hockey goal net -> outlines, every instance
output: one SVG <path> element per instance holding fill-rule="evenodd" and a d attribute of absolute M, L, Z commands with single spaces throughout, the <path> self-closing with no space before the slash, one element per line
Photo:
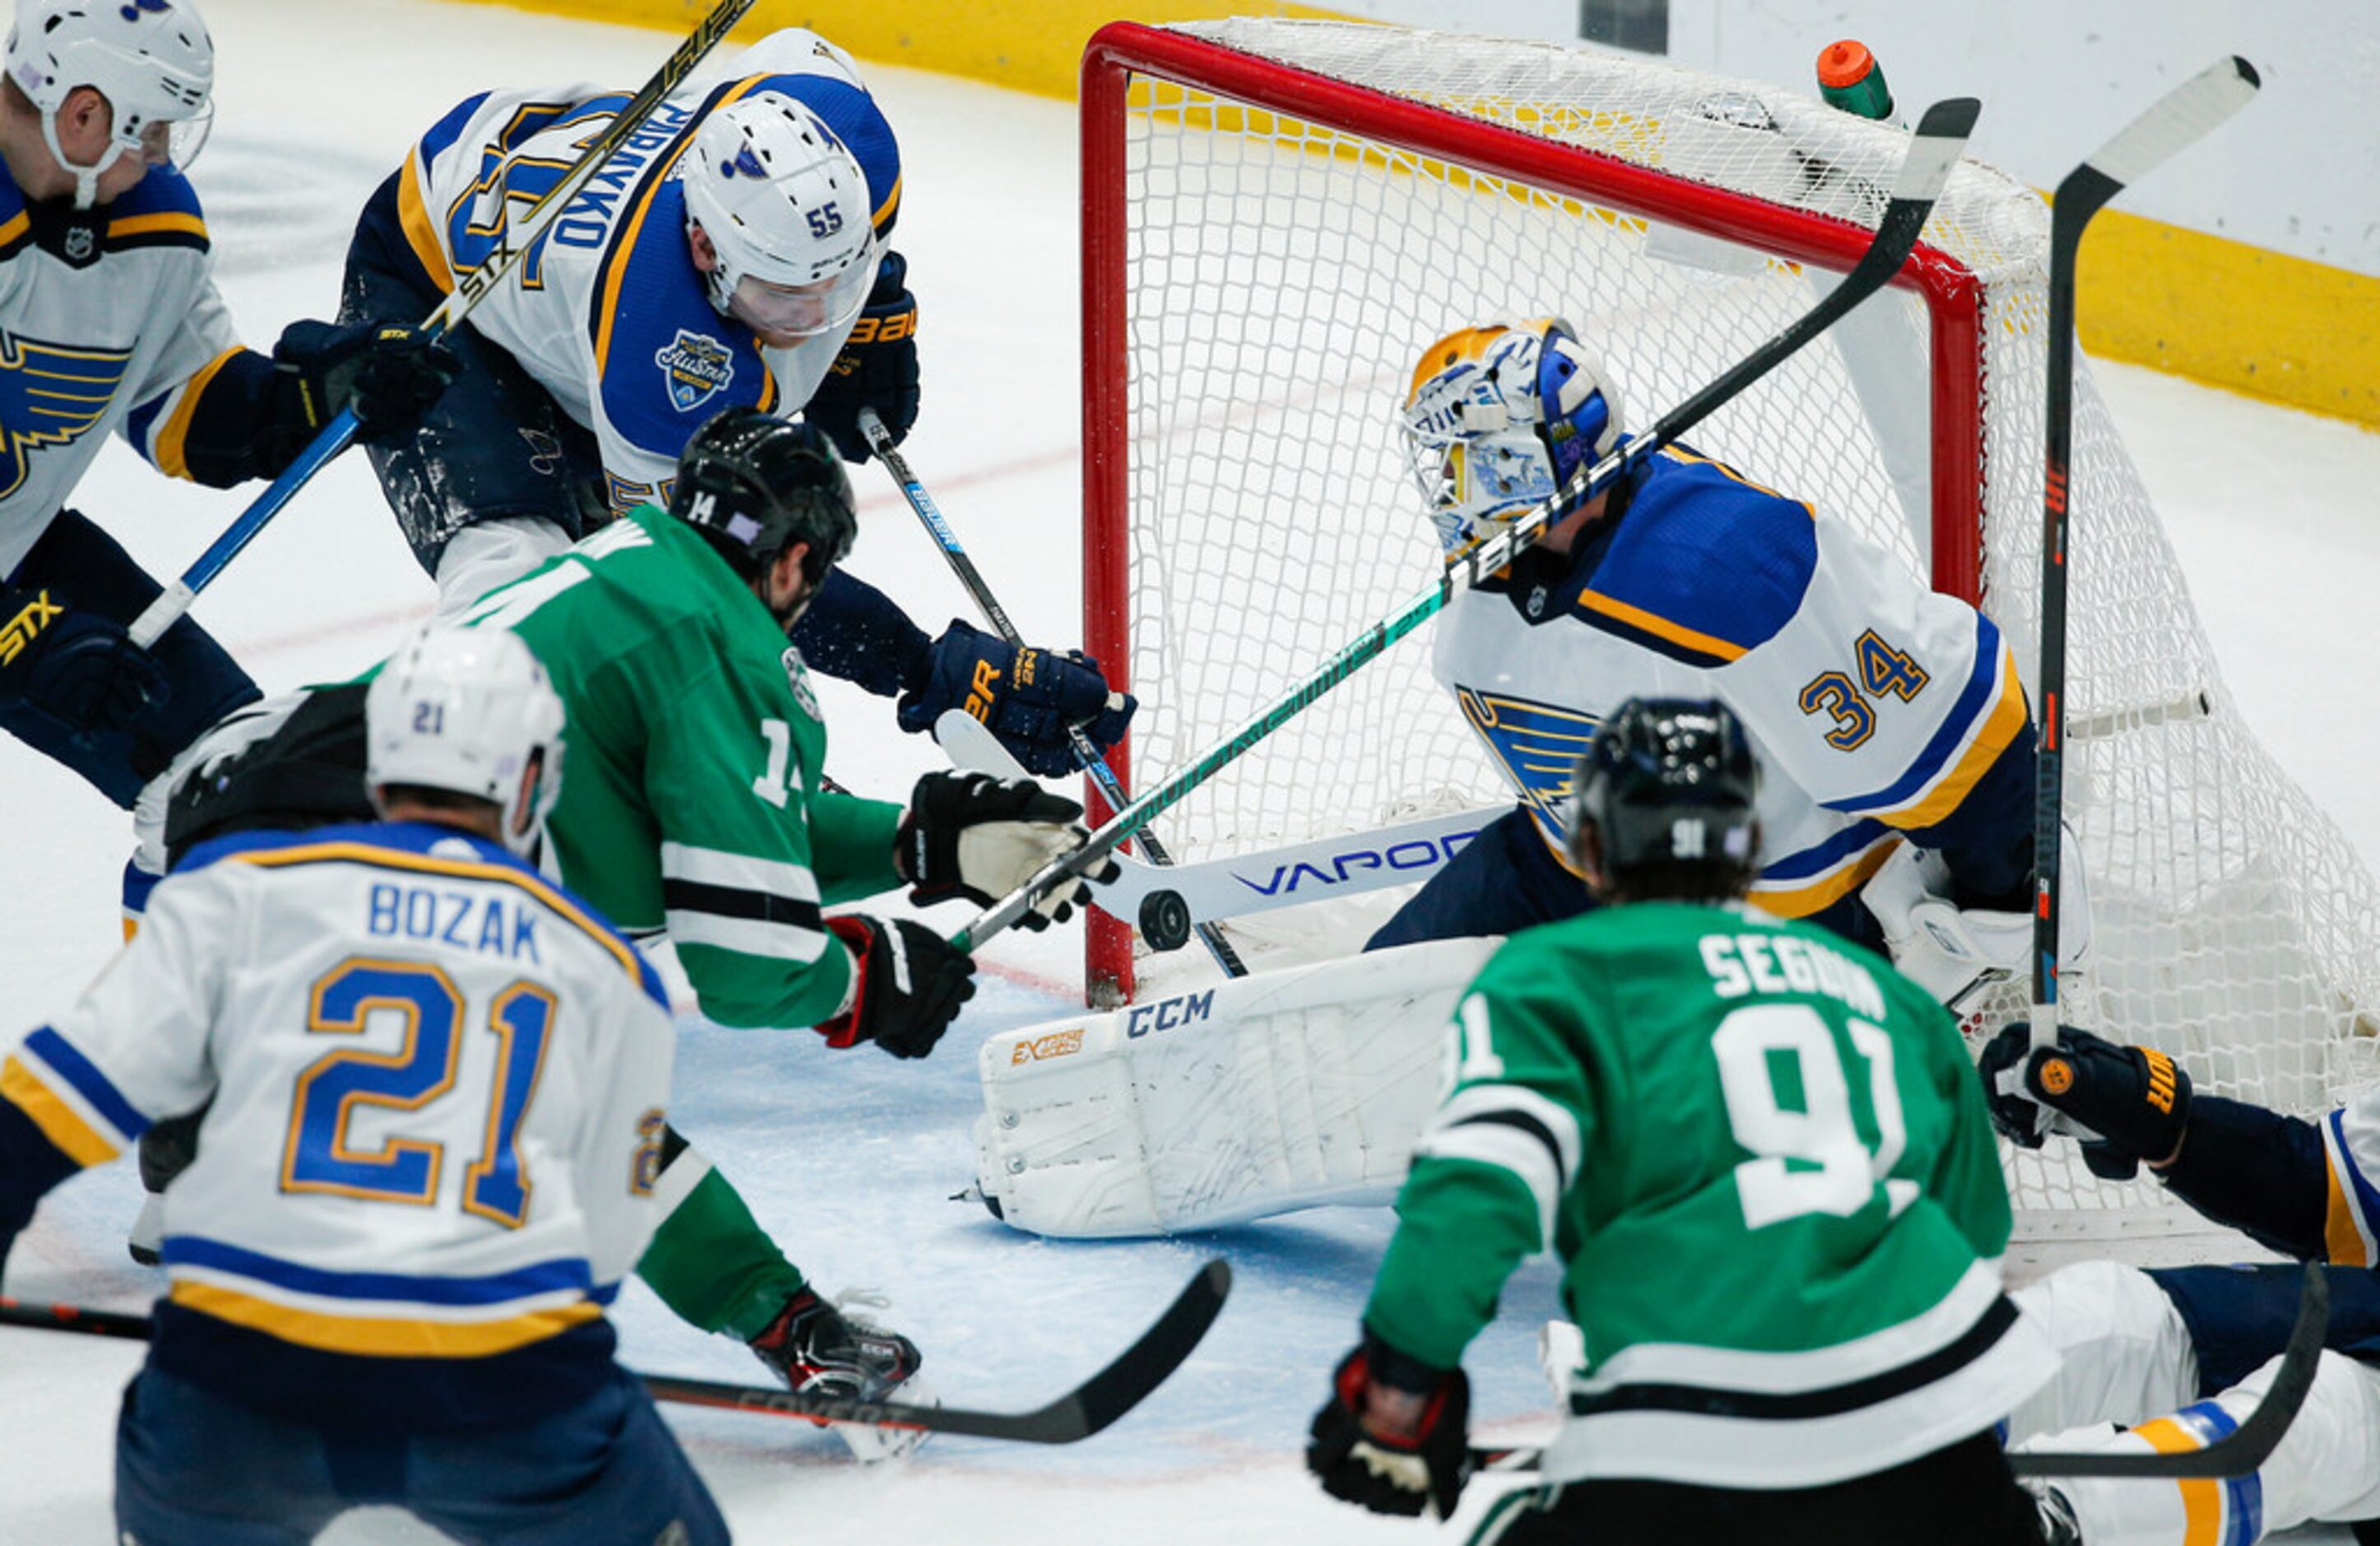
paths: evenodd
<path fill-rule="evenodd" d="M 1565 316 L 1601 356 L 1634 425 L 1680 401 L 1808 308 L 1866 246 L 1908 138 L 1798 92 L 1584 49 L 1340 23 L 1236 19 L 1158 29 L 1118 23 L 1093 40 L 1083 76 L 1087 638 L 1142 699 L 1128 755 L 1151 774 L 1175 770 L 1428 579 L 1439 554 L 1403 470 L 1393 414 L 1419 349 L 1451 328 L 1498 317 Z M 2089 871 L 2097 931 L 2090 972 L 2068 988 L 2069 1018 L 2179 1055 L 2204 1089 L 2309 1114 L 2372 1077 L 2380 990 L 2380 895 L 2346 842 L 2250 736 L 2224 688 L 2155 510 L 2084 369 L 2075 390 L 2067 803 Z M 2005 629 L 2029 678 L 2036 662 L 2048 215 L 2037 193 L 1973 161 L 1960 166 L 1898 285 L 1703 424 L 1694 446 L 1856 525 L 1940 590 L 1979 602 Z M 1431 682 L 1425 635 L 1367 666 L 1157 823 L 1176 858 L 1211 858 L 1510 798 L 1455 709 Z M 2154 1187 L 2101 1186 L 2059 1146 L 2010 1159 L 2023 1236 L 2091 1239 L 2177 1227 Z M 1380 914 L 1352 904 L 1287 909 L 1229 930 L 1254 964 L 1354 946 Z M 1088 968 L 1094 994 L 1133 997 L 1135 976 L 1210 970 L 1197 954 L 1138 955 L 1130 922 L 1094 913 Z"/>

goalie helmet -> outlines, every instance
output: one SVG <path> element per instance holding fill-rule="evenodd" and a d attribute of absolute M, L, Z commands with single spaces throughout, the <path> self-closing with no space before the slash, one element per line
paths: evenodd
<path fill-rule="evenodd" d="M 873 235 L 869 188 L 856 157 L 813 111 L 783 92 L 761 91 L 710 113 L 698 130 L 680 170 L 689 223 L 708 237 L 718 261 L 707 277 L 713 307 L 768 336 L 799 339 L 834 332 L 848 325 L 865 303 L 880 251 Z"/>
<path fill-rule="evenodd" d="M 141 158 L 163 151 L 169 136 L 175 159 L 186 166 L 194 160 L 211 117 L 214 55 L 210 35 L 198 15 L 184 0 L 21 0 L 5 48 L 7 74 L 41 114 L 44 143 L 62 166 L 78 177 L 77 207 L 92 207 L 98 177 L 124 154 Z M 112 108 L 109 152 L 96 164 L 79 165 L 65 155 L 57 134 L 57 113 L 72 91 L 84 86 L 101 91 Z"/>
<path fill-rule="evenodd" d="M 1574 773 L 1572 814 L 1572 854 L 1582 870 L 1602 875 L 1602 889 L 1628 899 L 1722 900 L 1740 895 L 1756 865 L 1759 770 L 1747 733 L 1735 714 L 1719 701 L 1680 699 L 1629 699 L 1602 722 Z"/>
<path fill-rule="evenodd" d="M 432 627 L 414 637 L 393 656 L 372 681 L 366 697 L 367 761 L 365 785 L 376 810 L 382 809 L 382 791 L 390 785 L 440 790 L 487 800 L 499 808 L 502 840 L 514 853 L 533 853 L 560 789 L 565 710 L 542 665 L 523 640 L 504 629 Z"/>
<path fill-rule="evenodd" d="M 811 588 L 821 584 L 828 569 L 846 556 L 856 536 L 856 502 L 844 468 L 829 437 L 811 424 L 789 422 L 748 407 L 723 411 L 698 431 L 680 458 L 669 505 L 671 513 L 703 533 L 744 578 L 756 578 L 795 542 L 808 544 L 802 569 Z"/>
<path fill-rule="evenodd" d="M 1401 417 L 1410 469 L 1447 555 L 1466 552 L 1522 512 L 1551 496 L 1570 477 L 1614 449 L 1622 434 L 1619 397 L 1567 323 L 1554 318 L 1460 330 L 1432 344 L 1417 363 Z"/>

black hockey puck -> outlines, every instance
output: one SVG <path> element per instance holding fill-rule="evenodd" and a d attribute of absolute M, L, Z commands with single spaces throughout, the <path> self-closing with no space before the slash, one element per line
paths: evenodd
<path fill-rule="evenodd" d="M 1146 895 L 1139 910 L 1139 929 L 1151 949 L 1160 953 L 1179 950 L 1189 943 L 1193 931 L 1190 909 L 1180 894 L 1168 890 L 1160 890 Z"/>

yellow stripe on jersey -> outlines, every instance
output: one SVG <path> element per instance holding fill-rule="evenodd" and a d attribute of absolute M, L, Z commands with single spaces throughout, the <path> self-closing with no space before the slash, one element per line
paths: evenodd
<path fill-rule="evenodd" d="M 2178 1482 L 2185 1516 L 2184 1546 L 2220 1546 L 2223 1517 L 2223 1483 L 2215 1479 L 2188 1479 Z M 2196 1435 L 2169 1418 L 2162 1418 L 2133 1428 L 2131 1432 L 2160 1455 L 2191 1452 L 2204 1447 Z"/>
<path fill-rule="evenodd" d="M 214 1284 L 176 1281 L 169 1293 L 174 1303 L 225 1321 L 264 1333 L 288 1343 L 329 1352 L 370 1357 L 469 1358 L 503 1354 L 550 1338 L 602 1317 L 601 1307 L 589 1301 L 490 1321 L 465 1322 L 335 1315 L 300 1309 Z"/>
<path fill-rule="evenodd" d="M 1949 817 L 2029 722 L 2022 687 L 2012 654 L 2004 646 L 1999 672 L 2002 683 L 1999 698 L 1986 716 L 1981 729 L 1960 760 L 1918 803 L 1895 811 L 1872 811 L 1874 817 L 1898 828 L 1927 827 Z"/>
<path fill-rule="evenodd" d="M 454 275 L 435 223 L 430 217 L 422 190 L 430 174 L 420 159 L 418 144 L 408 156 L 399 179 L 398 201 L 401 228 L 415 257 L 442 293 L 451 294 L 455 287 Z"/>
<path fill-rule="evenodd" d="M 2325 1172 L 2327 1192 L 2325 1236 L 2327 1260 L 2336 1265 L 2362 1268 L 2375 1265 L 2370 1247 L 2359 1223 L 2353 1205 L 2350 1184 L 2342 1178 L 2338 1167 L 2343 1161 L 2342 1155 L 2329 1155 Z"/>
<path fill-rule="evenodd" d="M 656 195 L 670 179 L 670 173 L 693 139 L 691 125 L 674 150 L 650 173 L 601 281 L 599 314 L 601 318 L 595 344 L 598 377 L 606 370 L 614 325 L 618 317 L 620 289 L 636 250 L 638 236 Z M 708 109 L 714 112 L 741 99 L 770 78 L 756 75 L 736 84 Z"/>
<path fill-rule="evenodd" d="M 85 1169 L 112 1161 L 123 1151 L 95 1129 L 72 1108 L 41 1081 L 20 1059 L 11 1054 L 0 1066 L 0 1097 L 19 1108 L 55 1146 Z"/>
<path fill-rule="evenodd" d="M 381 868 L 504 883 L 530 894 L 609 952 L 635 982 L 643 983 L 643 966 L 634 951 L 570 899 L 536 876 L 507 866 L 438 858 L 354 842 L 331 842 L 306 846 L 235 853 L 225 859 L 269 869 L 325 862 L 352 862 Z"/>
<path fill-rule="evenodd" d="M 885 226 L 897 212 L 904 179 L 897 175 L 895 181 L 887 196 L 877 207 L 871 214 L 871 223 L 880 237 Z"/>
<path fill-rule="evenodd" d="M 110 221 L 106 234 L 111 240 L 164 232 L 176 232 L 207 238 L 208 233 L 202 219 L 197 214 L 179 212 L 166 211 Z"/>
<path fill-rule="evenodd" d="M 1812 917 L 1865 884 L 1886 862 L 1902 840 L 1889 835 L 1881 838 L 1849 862 L 1823 875 L 1773 890 L 1755 879 L 1747 892 L 1747 900 L 1779 918 L 1797 919 Z"/>
<path fill-rule="evenodd" d="M 188 480 L 190 476 L 187 461 L 187 438 L 196 408 L 210 383 L 232 359 L 243 351 L 238 345 L 221 353 L 185 382 L 173 411 L 156 432 L 152 452 L 152 462 L 168 476 Z"/>
<path fill-rule="evenodd" d="M 1589 589 L 1581 594 L 1578 604 L 1646 632 L 1725 662 L 1733 662 L 1748 652 L 1745 647 L 1690 628 Z"/>
<path fill-rule="evenodd" d="M 6 248 L 27 238 L 30 234 L 30 215 L 22 211 L 0 225 L 0 248 Z"/>

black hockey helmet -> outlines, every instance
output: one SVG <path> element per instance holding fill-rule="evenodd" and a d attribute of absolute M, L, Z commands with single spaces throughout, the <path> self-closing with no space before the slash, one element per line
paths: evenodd
<path fill-rule="evenodd" d="M 745 578 L 757 578 L 793 542 L 808 543 L 803 568 L 812 587 L 821 582 L 828 568 L 846 556 L 856 535 L 856 501 L 841 458 L 827 436 L 810 424 L 789 421 L 747 407 L 723 411 L 698 431 L 682 454 L 669 504 L 670 513 L 701 531 Z"/>
<path fill-rule="evenodd" d="M 1718 700 L 1631 698 L 1602 722 L 1575 771 L 1572 801 L 1572 852 L 1583 869 L 1601 872 L 1603 889 L 1618 899 L 1719 900 L 1740 895 L 1756 866 L 1758 767 L 1747 733 L 1733 712 Z"/>

